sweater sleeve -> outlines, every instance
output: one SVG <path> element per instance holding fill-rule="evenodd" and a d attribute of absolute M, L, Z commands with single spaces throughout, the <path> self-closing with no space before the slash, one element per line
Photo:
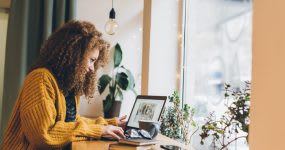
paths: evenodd
<path fill-rule="evenodd" d="M 79 137 L 85 137 L 100 138 L 102 134 L 102 125 L 98 124 L 89 124 L 82 120 L 78 120 L 74 122 L 57 121 L 58 112 L 56 110 L 55 103 L 55 94 L 52 82 L 48 78 L 46 74 L 42 72 L 32 72 L 27 78 L 24 85 L 21 95 L 22 99 L 20 107 L 20 116 L 22 127 L 24 134 L 30 143 L 34 146 L 38 148 L 57 148 L 61 147 L 65 144 L 71 142 Z"/>
<path fill-rule="evenodd" d="M 86 122 L 88 124 L 96 124 L 107 125 L 111 125 L 118 126 L 116 119 L 117 118 L 105 119 L 102 117 L 98 117 L 94 119 L 83 117 L 79 115 L 77 116 L 77 120 L 80 120 Z"/>
<path fill-rule="evenodd" d="M 105 119 L 108 124 L 111 125 L 118 126 L 118 124 L 116 118 L 112 118 L 110 119 Z"/>
<path fill-rule="evenodd" d="M 83 117 L 79 115 L 77 118 L 77 120 L 80 120 L 86 122 L 88 124 L 95 124 L 108 125 L 108 123 L 103 117 L 99 117 L 94 119 Z"/>

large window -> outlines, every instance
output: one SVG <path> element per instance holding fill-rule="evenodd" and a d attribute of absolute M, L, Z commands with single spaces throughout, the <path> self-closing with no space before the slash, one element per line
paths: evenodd
<path fill-rule="evenodd" d="M 223 93 L 224 83 L 228 83 L 238 89 L 244 81 L 251 81 L 251 63 L 252 41 L 252 0 L 184 0 L 185 7 L 184 14 L 185 21 L 184 22 L 185 29 L 183 73 L 183 83 L 182 90 L 184 102 L 189 103 L 196 108 L 196 121 L 201 125 L 210 112 L 215 111 L 218 116 L 222 114 L 225 110 Z M 209 149 L 210 141 L 201 147 L 199 133 L 193 136 L 192 146 L 198 150 Z M 231 144 L 230 149 L 235 149 L 237 146 L 239 150 L 248 148 L 243 141 L 239 141 L 239 142 Z"/>

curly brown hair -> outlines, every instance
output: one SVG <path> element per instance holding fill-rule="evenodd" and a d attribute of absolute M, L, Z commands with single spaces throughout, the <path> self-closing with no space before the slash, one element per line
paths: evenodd
<path fill-rule="evenodd" d="M 99 32 L 92 23 L 84 21 L 78 21 L 72 20 L 65 24 L 57 30 L 45 41 L 40 50 L 40 55 L 37 61 L 35 66 L 32 67 L 30 71 L 31 71 L 37 68 L 47 68 L 55 77 L 58 83 L 59 88 L 65 94 L 72 92 L 77 95 L 84 95 L 89 98 L 92 98 L 95 92 L 97 83 L 96 80 L 96 72 L 99 67 L 103 66 L 107 63 L 108 57 L 108 50 L 110 46 L 102 37 L 102 33 Z M 94 72 L 87 72 L 85 61 L 87 52 L 95 49 L 99 49 L 99 56 L 94 65 Z"/>

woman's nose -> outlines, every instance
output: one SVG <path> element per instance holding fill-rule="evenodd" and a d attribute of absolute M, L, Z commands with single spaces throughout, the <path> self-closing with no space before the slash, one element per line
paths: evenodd
<path fill-rule="evenodd" d="M 89 69 L 89 71 L 94 71 L 94 66 L 90 66 Z"/>

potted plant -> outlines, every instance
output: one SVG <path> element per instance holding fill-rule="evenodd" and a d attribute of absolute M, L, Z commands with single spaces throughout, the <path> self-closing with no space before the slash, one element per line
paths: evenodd
<path fill-rule="evenodd" d="M 225 99 L 230 102 L 225 103 L 227 110 L 220 119 L 216 120 L 213 112 L 206 118 L 206 122 L 202 127 L 202 133 L 200 134 L 201 140 L 201 144 L 204 144 L 205 139 L 212 137 L 212 142 L 211 146 L 213 150 L 220 149 L 218 150 L 227 149 L 230 144 L 239 139 L 245 138 L 244 139 L 248 140 L 249 118 L 250 95 L 250 82 L 245 82 L 245 87 L 241 90 L 232 88 L 230 84 L 225 84 Z"/>
<path fill-rule="evenodd" d="M 119 114 L 121 102 L 122 99 L 123 101 L 123 91 L 131 90 L 132 91 L 136 94 L 135 90 L 134 89 L 135 85 L 134 78 L 131 72 L 123 66 L 121 64 L 122 59 L 123 55 L 120 45 L 117 43 L 114 48 L 113 63 L 114 61 L 114 68 L 111 76 L 107 74 L 103 74 L 99 79 L 98 85 L 99 93 L 101 94 L 107 89 L 108 89 L 108 93 L 103 102 L 103 105 L 104 115 L 106 118 L 117 117 Z"/>
<path fill-rule="evenodd" d="M 160 129 L 161 133 L 162 134 L 166 136 L 183 142 L 184 144 L 189 145 L 191 140 L 191 136 L 190 133 L 191 127 L 196 127 L 196 124 L 194 120 L 193 121 L 193 116 L 195 112 L 193 108 L 191 108 L 188 104 L 184 104 L 182 107 L 181 101 L 179 97 L 179 95 L 177 91 L 173 91 L 175 92 L 170 96 L 168 96 L 169 104 L 169 106 L 165 109 L 163 111 L 161 118 L 161 125 Z"/>

